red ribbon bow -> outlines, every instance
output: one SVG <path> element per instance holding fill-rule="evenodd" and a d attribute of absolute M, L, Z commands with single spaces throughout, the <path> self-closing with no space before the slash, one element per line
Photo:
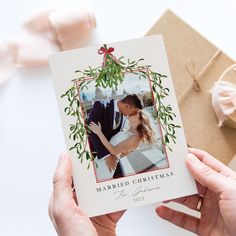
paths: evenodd
<path fill-rule="evenodd" d="M 98 54 L 104 54 L 102 66 L 104 67 L 106 62 L 107 57 L 108 53 L 112 59 L 118 64 L 119 64 L 119 62 L 116 57 L 113 56 L 112 53 L 114 50 L 114 48 L 112 47 L 108 48 L 108 49 L 104 47 L 102 47 L 98 50 Z"/>

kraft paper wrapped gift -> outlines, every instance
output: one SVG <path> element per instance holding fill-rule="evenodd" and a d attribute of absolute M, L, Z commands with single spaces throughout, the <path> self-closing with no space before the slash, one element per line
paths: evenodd
<path fill-rule="evenodd" d="M 179 105 L 186 137 L 188 144 L 192 147 L 196 147 L 205 150 L 227 165 L 236 153 L 236 130 L 227 126 L 218 127 L 218 122 L 211 103 L 211 97 L 210 90 L 214 84 L 225 70 L 236 63 L 224 53 L 169 10 L 167 10 L 148 32 L 147 35 L 162 34 L 164 39 L 177 98 Z M 236 84 L 236 71 L 231 70 L 222 79 Z"/>

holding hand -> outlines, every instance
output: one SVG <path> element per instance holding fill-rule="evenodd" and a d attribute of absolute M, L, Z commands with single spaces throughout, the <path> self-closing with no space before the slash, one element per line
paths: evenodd
<path fill-rule="evenodd" d="M 87 216 L 77 204 L 76 198 L 71 186 L 72 184 L 72 171 L 71 160 L 67 155 L 63 155 L 60 159 L 53 180 L 53 192 L 50 201 L 48 211 L 49 211 L 49 215 L 57 233 L 60 236 L 111 236 L 115 236 L 115 232 L 116 224 L 125 211 L 122 211 L 90 218 Z"/>
<path fill-rule="evenodd" d="M 161 206 L 156 209 L 157 214 L 162 218 L 169 221 L 174 224 L 201 236 L 211 235 L 214 236 L 222 236 L 235 235 L 236 229 L 236 173 L 219 161 L 215 159 L 207 153 L 203 151 L 191 148 L 186 161 L 188 169 L 197 182 L 198 190 L 199 194 L 172 200 L 173 201 L 184 205 L 194 210 L 197 210 L 201 212 L 201 218 L 199 219 L 171 209 L 165 206 Z"/>

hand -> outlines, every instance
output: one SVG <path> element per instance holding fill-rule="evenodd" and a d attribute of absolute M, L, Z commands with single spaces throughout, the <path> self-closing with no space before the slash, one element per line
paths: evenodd
<path fill-rule="evenodd" d="M 91 131 L 92 129 L 93 133 L 94 133 L 98 135 L 101 131 L 101 125 L 99 122 L 98 125 L 96 123 L 92 122 L 91 122 L 89 127 Z"/>
<path fill-rule="evenodd" d="M 82 210 L 77 204 L 77 201 L 75 196 L 75 192 L 72 191 L 72 180 L 71 176 L 72 172 L 71 161 L 67 155 L 63 155 L 60 159 L 55 173 L 53 179 L 53 192 L 50 201 L 48 211 L 49 209 L 49 215 L 59 236 L 93 236 L 97 235 L 108 236 L 114 236 L 115 232 L 116 224 L 122 215 L 123 215 L 124 211 L 112 213 L 110 214 L 89 218 Z"/>
<path fill-rule="evenodd" d="M 187 167 L 194 178 L 198 181 L 197 184 L 199 194 L 173 200 L 172 201 L 182 204 L 192 209 L 196 210 L 198 203 L 202 201 L 202 204 L 199 210 L 201 214 L 201 218 L 199 219 L 177 211 L 171 209 L 165 206 L 157 207 L 156 212 L 162 218 L 169 221 L 174 224 L 201 236 L 211 235 L 214 236 L 222 236 L 235 235 L 236 229 L 236 173 L 219 161 L 215 159 L 206 152 L 196 149 L 191 148 L 186 161 Z"/>
<path fill-rule="evenodd" d="M 112 170 L 115 170 L 117 165 L 118 159 L 118 157 L 114 155 L 109 155 L 109 156 L 105 158 L 105 162 L 110 172 L 112 172 Z"/>

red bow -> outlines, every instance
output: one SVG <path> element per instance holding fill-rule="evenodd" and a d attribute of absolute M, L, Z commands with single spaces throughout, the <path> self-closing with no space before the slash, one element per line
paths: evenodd
<path fill-rule="evenodd" d="M 114 48 L 111 47 L 107 49 L 105 47 L 101 47 L 98 51 L 99 54 L 104 54 L 102 53 L 108 54 L 112 54 L 110 53 L 114 51 Z"/>
<path fill-rule="evenodd" d="M 107 57 L 108 53 L 112 59 L 118 64 L 119 64 L 119 60 L 118 62 L 117 58 L 114 57 L 111 52 L 115 51 L 114 50 L 114 48 L 112 47 L 108 48 L 108 49 L 104 47 L 102 47 L 98 50 L 98 54 L 104 54 L 102 66 L 104 67 L 106 62 Z"/>

